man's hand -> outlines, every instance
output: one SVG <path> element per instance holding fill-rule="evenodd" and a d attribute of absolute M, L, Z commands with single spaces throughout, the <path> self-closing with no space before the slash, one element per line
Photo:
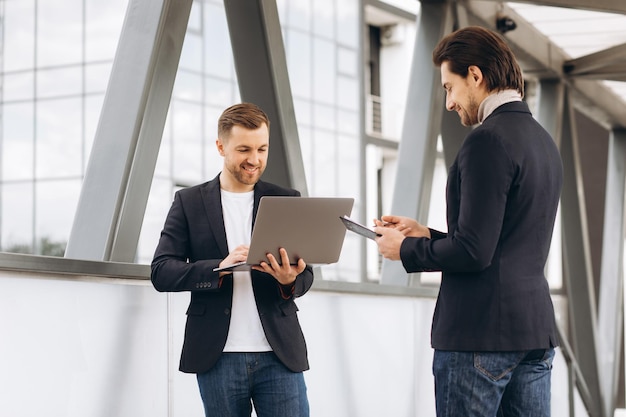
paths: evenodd
<path fill-rule="evenodd" d="M 267 254 L 268 262 L 262 262 L 257 266 L 253 266 L 252 269 L 270 274 L 282 285 L 288 285 L 293 283 L 298 275 L 304 271 L 306 264 L 303 259 L 299 259 L 297 265 L 290 265 L 288 254 L 284 248 L 280 248 L 279 252 L 281 259 L 281 264 L 279 264 L 275 257 L 270 253 Z"/>
<path fill-rule="evenodd" d="M 246 261 L 248 255 L 249 247 L 248 245 L 241 245 L 236 247 L 233 251 L 229 253 L 227 257 L 220 262 L 219 267 L 226 266 L 241 262 Z M 232 271 L 222 271 L 218 274 L 221 276 L 227 275 L 232 273 Z"/>
<path fill-rule="evenodd" d="M 422 237 L 431 238 L 430 231 L 431 230 L 410 218 L 402 216 L 386 215 L 388 216 L 382 216 L 380 220 L 376 219 L 374 221 L 375 225 L 374 230 L 380 236 L 375 239 L 378 246 L 379 252 L 383 257 L 392 260 L 400 260 L 400 248 L 403 241 L 406 237 Z"/>

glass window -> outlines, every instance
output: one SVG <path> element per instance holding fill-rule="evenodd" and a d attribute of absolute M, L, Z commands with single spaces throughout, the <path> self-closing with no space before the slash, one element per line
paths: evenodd
<path fill-rule="evenodd" d="M 37 63 L 39 67 L 75 64 L 82 61 L 82 46 L 83 0 L 47 0 L 37 2 Z"/>
<path fill-rule="evenodd" d="M 85 126 L 85 135 L 83 143 L 84 151 L 83 156 L 85 164 L 89 159 L 89 158 L 97 129 L 104 100 L 104 94 L 94 95 L 86 96 L 84 100 L 85 112 L 84 120 Z M 85 166 L 83 166 L 81 171 L 84 175 Z"/>
<path fill-rule="evenodd" d="M 231 79 L 233 75 L 233 57 L 230 40 L 227 22 L 223 5 L 210 4 L 206 4 L 204 8 L 205 29 L 204 40 L 205 51 L 204 55 L 205 59 L 205 70 L 207 74 L 227 79 Z"/>
<path fill-rule="evenodd" d="M 314 157 L 312 137 L 312 129 L 306 127 L 298 126 L 298 132 L 300 143 L 301 153 L 305 172 L 305 176 L 307 183 L 308 191 L 310 192 L 314 189 L 312 188 L 313 180 L 313 161 Z"/>
<path fill-rule="evenodd" d="M 202 33 L 202 12 L 203 0 L 194 0 L 191 9 L 188 21 L 187 30 L 188 31 L 200 34 Z"/>
<path fill-rule="evenodd" d="M 292 28 L 297 28 L 303 31 L 310 32 L 311 28 L 311 0 L 290 0 L 287 5 L 287 11 L 288 15 L 285 23 Z"/>
<path fill-rule="evenodd" d="M 114 58 L 119 40 L 128 4 L 128 0 L 85 0 L 85 58 L 87 62 L 99 61 L 103 60 L 108 61 Z"/>
<path fill-rule="evenodd" d="M 337 89 L 338 105 L 342 108 L 352 110 L 358 110 L 360 106 L 360 99 L 359 84 L 357 79 L 339 76 L 337 80 Z"/>
<path fill-rule="evenodd" d="M 286 48 L 287 62 L 290 82 L 292 93 L 294 97 L 309 99 L 312 97 L 311 92 L 312 85 L 311 80 L 311 36 L 302 32 L 291 30 L 287 30 Z"/>
<path fill-rule="evenodd" d="M 1 199 L 0 214 L 1 246 L 3 251 L 25 253 L 33 253 L 33 182 L 21 182 L 19 183 L 6 183 L 0 186 Z"/>
<path fill-rule="evenodd" d="M 86 64 L 85 69 L 85 94 L 94 93 L 102 93 L 106 92 L 112 68 L 112 60 L 111 62 Z"/>
<path fill-rule="evenodd" d="M 189 184 L 194 184 L 202 181 L 202 159 L 203 151 L 202 147 L 203 143 L 202 138 L 203 133 L 202 128 L 202 107 L 194 104 L 176 101 L 171 106 L 173 129 L 173 176 L 176 183 Z"/>
<path fill-rule="evenodd" d="M 48 100 L 39 101 L 37 105 L 36 126 L 36 172 L 37 178 L 55 178 L 74 175 L 78 176 L 82 174 L 82 101 L 79 97 L 70 99 Z"/>
<path fill-rule="evenodd" d="M 328 196 L 336 196 L 336 184 L 337 180 L 336 163 L 335 136 L 331 133 L 315 131 L 313 144 L 315 153 L 313 162 L 314 166 L 314 172 L 312 195 L 321 197 Z"/>
<path fill-rule="evenodd" d="M 338 50 L 338 57 L 337 68 L 338 72 L 344 75 L 355 77 L 358 77 L 358 56 L 355 50 L 339 47 Z"/>
<path fill-rule="evenodd" d="M 313 91 L 314 99 L 319 102 L 334 105 L 335 103 L 335 77 L 335 44 L 329 41 L 319 39 L 315 39 L 313 44 L 314 52 L 313 62 L 314 66 L 313 81 Z"/>
<path fill-rule="evenodd" d="M 2 54 L 3 56 L 3 71 L 10 71 L 28 69 L 34 69 L 35 23 L 35 0 L 20 0 L 18 1 L 4 1 L 2 5 L 4 12 L 2 20 L 3 32 Z"/>
<path fill-rule="evenodd" d="M 359 14 L 360 0 L 342 0 L 336 2 L 337 12 L 337 39 L 340 44 L 357 49 L 359 46 Z"/>
<path fill-rule="evenodd" d="M 29 102 L 25 103 L 5 104 L 2 108 L 2 132 L 1 153 L 2 181 L 33 179 L 34 171 L 34 104 Z"/>
<path fill-rule="evenodd" d="M 164 128 L 156 163 L 154 177 L 172 178 L 171 167 L 171 140 L 172 134 L 171 117 L 171 111 L 167 116 Z"/>
<path fill-rule="evenodd" d="M 361 159 L 360 142 L 358 138 L 354 136 L 340 135 L 337 142 L 337 151 L 341 162 L 337 168 L 337 177 L 342 179 L 338 183 L 338 196 L 345 196 L 355 198 L 355 203 L 359 204 L 361 200 L 360 195 L 360 163 Z"/>
<path fill-rule="evenodd" d="M 312 117 L 311 102 L 307 100 L 302 100 L 294 97 L 294 110 L 297 122 L 298 128 L 304 125 L 309 126 L 313 125 Z"/>
<path fill-rule="evenodd" d="M 322 105 L 317 104 L 313 106 L 314 112 L 314 126 L 319 129 L 335 130 L 336 123 L 335 122 L 335 111 L 333 107 Z"/>
<path fill-rule="evenodd" d="M 151 188 L 147 204 L 142 228 L 139 239 L 137 251 L 137 262 L 147 264 L 151 263 L 164 222 L 173 200 L 173 194 L 171 181 L 162 179 L 155 178 L 152 182 Z"/>
<path fill-rule="evenodd" d="M 225 108 L 234 103 L 235 97 L 233 97 L 234 86 L 233 82 L 212 77 L 205 77 L 205 86 L 207 93 L 205 99 L 207 104 Z M 217 117 L 219 117 L 220 111 Z"/>
<path fill-rule="evenodd" d="M 334 0 L 313 0 L 313 33 L 317 36 L 329 39 L 335 39 L 334 15 L 335 11 Z"/>
<path fill-rule="evenodd" d="M 202 37 L 188 31 L 185 37 L 181 53 L 179 64 L 179 73 L 181 69 L 198 72 L 202 72 L 203 57 L 202 56 Z"/>
<path fill-rule="evenodd" d="M 41 98 L 47 98 L 72 95 L 79 95 L 82 91 L 82 69 L 79 65 L 74 67 L 69 67 L 45 70 L 40 69 L 37 73 L 37 95 Z"/>
<path fill-rule="evenodd" d="M 188 101 L 201 102 L 203 89 L 202 82 L 202 75 L 195 73 L 191 73 L 180 68 L 177 73 L 172 94 L 176 99 L 180 99 Z"/>
<path fill-rule="evenodd" d="M 81 178 L 72 180 L 40 181 L 36 183 L 35 203 L 36 211 L 35 215 L 36 223 L 36 243 L 37 247 L 36 254 L 63 256 L 71 229 L 79 197 L 82 183 Z"/>
<path fill-rule="evenodd" d="M 360 120 L 358 111 L 353 111 L 338 109 L 337 112 L 338 128 L 338 132 L 346 134 L 356 136 L 360 134 L 360 127 L 361 125 L 359 121 Z"/>
<path fill-rule="evenodd" d="M 2 78 L 2 98 L 4 102 L 23 100 L 32 100 L 34 96 L 34 72 L 30 71 L 22 72 L 10 74 L 5 74 Z"/>

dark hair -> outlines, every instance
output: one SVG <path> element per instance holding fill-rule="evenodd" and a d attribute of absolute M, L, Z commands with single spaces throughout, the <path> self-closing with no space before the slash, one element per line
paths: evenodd
<path fill-rule="evenodd" d="M 268 117 L 264 111 L 261 108 L 254 104 L 245 102 L 231 106 L 224 110 L 218 121 L 218 137 L 223 140 L 228 139 L 231 131 L 234 126 L 239 126 L 252 130 L 260 128 L 264 123 L 267 127 L 269 133 L 270 122 Z"/>
<path fill-rule="evenodd" d="M 482 71 L 488 91 L 500 91 L 506 89 L 516 89 L 523 97 L 524 91 L 524 82 L 521 69 L 512 51 L 506 42 L 499 34 L 478 26 L 471 26 L 457 30 L 444 37 L 433 50 L 432 60 L 435 65 L 439 66 L 446 61 L 451 72 L 463 77 L 467 76 L 469 66 L 475 65 Z"/>

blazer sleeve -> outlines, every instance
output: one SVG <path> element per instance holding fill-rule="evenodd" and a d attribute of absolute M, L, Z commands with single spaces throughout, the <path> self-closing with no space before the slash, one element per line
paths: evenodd
<path fill-rule="evenodd" d="M 190 234 L 190 225 L 180 193 L 177 192 L 165 222 L 155 253 L 151 266 L 151 280 L 156 290 L 162 292 L 171 292 L 205 290 L 219 290 L 220 278 L 218 272 L 213 272 L 213 268 L 217 267 L 222 259 L 217 248 L 207 248 L 209 254 L 208 259 L 200 259 L 193 261 L 192 256 L 192 238 Z M 211 255 L 215 258 L 211 260 Z"/>
<path fill-rule="evenodd" d="M 490 265 L 498 244 L 504 218 L 508 193 L 515 173 L 514 164 L 495 134 L 483 131 L 467 137 L 459 153 L 456 162 L 450 170 L 447 201 L 449 230 L 446 235 L 438 231 L 432 239 L 408 237 L 402 243 L 400 250 L 400 257 L 407 272 L 437 271 L 454 272 L 467 272 L 483 270 Z"/>

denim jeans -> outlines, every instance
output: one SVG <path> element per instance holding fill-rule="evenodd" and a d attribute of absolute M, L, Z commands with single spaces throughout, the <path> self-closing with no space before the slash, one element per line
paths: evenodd
<path fill-rule="evenodd" d="M 251 353 L 223 353 L 215 366 L 205 373 L 197 374 L 198 383 L 205 411 L 206 417 L 250 417 L 253 403 L 257 417 L 309 417 L 309 407 L 303 373 L 294 373 L 284 366 L 273 352 L 253 352 Z"/>
<path fill-rule="evenodd" d="M 552 361 L 555 353 L 553 349 L 517 352 L 473 352 L 435 351 L 433 363 L 437 417 L 550 417 L 550 397 Z"/>

